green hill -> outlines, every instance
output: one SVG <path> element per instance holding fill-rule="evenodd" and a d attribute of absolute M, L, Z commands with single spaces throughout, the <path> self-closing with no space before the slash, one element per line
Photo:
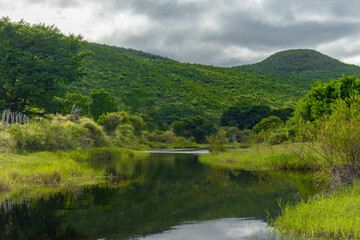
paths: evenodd
<path fill-rule="evenodd" d="M 264 104 L 273 108 L 292 107 L 310 89 L 310 85 L 315 79 L 304 79 L 295 75 L 295 70 L 292 71 L 292 76 L 278 74 L 278 71 L 264 71 L 274 65 L 288 70 L 291 65 L 288 60 L 305 62 L 305 53 L 319 55 L 315 51 L 303 50 L 297 51 L 303 53 L 301 60 L 291 56 L 290 52 L 283 52 L 269 58 L 255 66 L 270 66 L 261 70 L 248 68 L 254 65 L 238 68 L 228 68 L 182 63 L 162 57 L 134 50 L 92 43 L 88 43 L 85 48 L 94 52 L 94 56 L 89 56 L 85 65 L 88 73 L 83 80 L 72 85 L 70 91 L 88 95 L 91 90 L 103 88 L 114 96 L 121 109 L 136 112 L 152 113 L 157 112 L 165 118 L 167 115 L 176 114 L 180 117 L 189 114 L 199 114 L 215 120 L 221 115 L 223 111 L 240 102 L 250 102 L 254 104 Z M 311 73 L 321 71 L 327 63 L 320 59 L 317 67 L 310 63 Z M 332 76 L 327 78 L 334 78 L 344 73 L 340 68 L 339 72 L 334 70 Z M 309 72 L 305 68 L 297 70 L 298 75 Z M 347 65 L 334 60 L 340 66 Z M 334 62 L 329 60 L 331 66 L 334 66 Z M 169 123 L 175 119 L 168 119 Z"/>
<path fill-rule="evenodd" d="M 238 69 L 248 70 L 261 73 L 283 74 L 295 76 L 300 79 L 312 80 L 317 79 L 326 81 L 332 78 L 337 78 L 342 76 L 342 74 L 351 75 L 360 73 L 360 67 L 355 65 L 346 64 L 339 61 L 314 50 L 302 49 L 297 49 L 295 50 L 288 50 L 276 53 L 261 62 L 249 65 L 239 66 Z"/>

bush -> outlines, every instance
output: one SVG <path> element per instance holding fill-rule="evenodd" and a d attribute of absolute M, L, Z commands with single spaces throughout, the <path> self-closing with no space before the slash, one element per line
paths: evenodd
<path fill-rule="evenodd" d="M 120 113 L 114 112 L 112 113 L 102 114 L 99 118 L 97 122 L 99 124 L 104 126 L 106 132 L 107 131 L 109 133 L 113 132 L 122 122 L 123 124 L 124 117 L 119 114 Z"/>
<path fill-rule="evenodd" d="M 96 123 L 92 121 L 88 121 L 82 124 L 82 125 L 86 130 L 87 128 L 87 135 L 85 136 L 94 141 L 93 142 L 95 147 L 100 147 L 109 146 L 109 140 L 108 140 L 106 135 L 103 131 L 101 127 L 96 124 Z"/>
<path fill-rule="evenodd" d="M 119 147 L 132 145 L 136 143 L 136 139 L 134 127 L 132 125 L 128 124 L 123 124 L 116 129 L 114 138 L 112 140 L 115 146 L 119 146 Z"/>
<path fill-rule="evenodd" d="M 360 177 L 360 95 L 354 95 L 344 100 L 339 98 L 332 105 L 332 113 L 324 116 L 313 124 L 307 124 L 305 130 L 301 135 L 312 141 L 311 144 L 307 144 L 311 151 L 316 152 L 318 156 L 321 156 L 322 160 L 318 162 L 315 157 L 314 160 L 332 177 L 332 186 L 335 187 L 345 184 L 352 184 L 355 178 Z"/>
<path fill-rule="evenodd" d="M 16 142 L 15 140 L 10 133 L 4 131 L 0 131 L 0 153 L 14 153 L 16 150 Z"/>
<path fill-rule="evenodd" d="M 176 137 L 174 133 L 175 132 L 173 132 L 169 130 L 167 131 L 162 134 L 161 134 L 160 138 L 161 142 L 168 144 L 173 144 L 175 143 L 177 138 Z"/>

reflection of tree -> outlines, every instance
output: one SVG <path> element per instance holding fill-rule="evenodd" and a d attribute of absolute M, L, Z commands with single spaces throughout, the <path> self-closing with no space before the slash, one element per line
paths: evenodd
<path fill-rule="evenodd" d="M 195 157 L 180 155 L 167 155 L 157 156 L 153 155 L 147 159 L 137 160 L 128 159 L 126 164 L 133 164 L 133 175 L 129 176 L 130 171 L 125 171 L 126 178 L 134 180 L 125 186 L 99 186 L 76 192 L 68 191 L 51 196 L 47 201 L 40 199 L 6 213 L 3 209 L 0 213 L 2 237 L 12 237 L 11 231 L 15 230 L 18 235 L 26 237 L 12 239 L 30 239 L 38 234 L 36 239 L 52 236 L 52 239 L 77 239 L 86 238 L 93 239 L 100 238 L 123 239 L 152 232 L 164 231 L 172 226 L 188 221 L 206 220 L 218 218 L 237 217 L 241 218 L 250 217 L 261 219 L 266 219 L 265 209 L 269 209 L 272 215 L 278 210 L 277 197 L 285 201 L 292 201 L 297 195 L 298 191 L 294 184 L 285 178 L 278 178 L 263 172 L 253 173 L 245 171 L 231 170 L 220 168 L 215 168 L 198 163 Z M 113 167 L 114 173 L 121 178 L 121 167 Z M 139 181 L 140 175 L 143 181 Z"/>
<path fill-rule="evenodd" d="M 53 201 L 45 201 L 41 199 L 31 203 L 24 203 L 12 205 L 11 209 L 6 209 L 3 204 L 0 210 L 0 239 L 28 240 L 33 239 L 84 239 L 86 238 L 85 234 L 77 230 L 68 223 L 63 222 L 63 217 L 56 212 L 56 206 L 54 209 Z"/>

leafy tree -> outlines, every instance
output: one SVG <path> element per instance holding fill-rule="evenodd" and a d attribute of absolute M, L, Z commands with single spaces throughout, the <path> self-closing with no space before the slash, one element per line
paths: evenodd
<path fill-rule="evenodd" d="M 262 131 L 266 131 L 273 130 L 280 127 L 284 125 L 283 121 L 278 117 L 276 116 L 269 116 L 271 117 L 264 118 L 257 124 L 253 127 L 253 131 L 257 132 L 255 133 L 259 133 Z"/>
<path fill-rule="evenodd" d="M 360 80 L 355 76 L 344 76 L 336 80 L 331 80 L 330 82 L 326 83 L 317 82 L 307 94 L 304 98 L 300 100 L 296 107 L 294 112 L 294 116 L 291 121 L 296 123 L 301 119 L 308 121 L 313 121 L 320 118 L 325 114 L 330 114 L 332 111 L 331 104 L 338 98 L 344 99 L 350 97 L 351 94 L 356 93 L 360 91 Z"/>
<path fill-rule="evenodd" d="M 246 110 L 241 110 L 237 107 L 230 107 L 226 112 L 225 110 L 220 120 L 220 124 L 223 126 L 235 126 L 242 130 L 243 129 L 250 129 L 260 122 L 261 119 L 270 116 L 271 112 L 271 110 L 268 106 L 260 105 L 256 105 L 258 106 L 253 106 Z"/>
<path fill-rule="evenodd" d="M 90 97 L 89 110 L 90 115 L 94 118 L 95 121 L 97 121 L 100 115 L 113 112 L 117 112 L 118 110 L 117 106 L 115 102 L 115 98 L 111 95 L 105 90 L 103 89 L 99 89 L 101 90 L 94 90 L 90 93 Z"/>
<path fill-rule="evenodd" d="M 356 94 L 345 99 L 337 98 L 332 105 L 332 112 L 323 116 L 315 121 L 313 124 L 301 124 L 302 136 L 306 137 L 306 141 L 305 146 L 310 147 L 310 152 L 314 155 L 313 159 L 317 164 L 319 166 L 331 176 L 333 186 L 336 187 L 340 185 L 353 183 L 354 180 L 360 176 L 360 96 Z"/>
<path fill-rule="evenodd" d="M 8 108 L 18 111 L 24 111 L 29 105 L 46 109 L 53 104 L 49 100 L 59 93 L 60 85 L 67 84 L 79 80 L 84 74 L 84 70 L 82 67 L 86 53 L 80 51 L 83 43 L 81 36 L 76 36 L 71 34 L 68 36 L 61 33 L 59 29 L 53 26 L 46 26 L 42 24 L 31 25 L 23 21 L 17 22 L 11 22 L 9 18 L 2 18 L 0 21 L 0 101 Z"/>
<path fill-rule="evenodd" d="M 207 136 L 214 134 L 216 131 L 215 124 L 201 116 L 193 116 L 195 117 L 183 119 L 182 121 L 178 121 L 174 122 L 173 126 L 175 134 L 179 136 L 188 137 L 194 137 L 195 141 L 199 143 L 201 143 L 205 141 Z"/>

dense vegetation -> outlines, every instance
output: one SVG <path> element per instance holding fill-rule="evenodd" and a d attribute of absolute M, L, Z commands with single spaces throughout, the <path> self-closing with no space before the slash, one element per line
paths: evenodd
<path fill-rule="evenodd" d="M 240 66 L 237 68 L 257 72 L 281 75 L 284 77 L 295 78 L 299 81 L 314 82 L 314 80 L 328 81 L 330 79 L 342 77 L 342 74 L 351 75 L 360 73 L 360 67 L 355 65 L 351 65 L 343 63 L 337 60 L 313 50 L 305 49 L 296 49 L 294 50 L 288 50 L 276 53 L 261 62 L 255 64 Z"/>

